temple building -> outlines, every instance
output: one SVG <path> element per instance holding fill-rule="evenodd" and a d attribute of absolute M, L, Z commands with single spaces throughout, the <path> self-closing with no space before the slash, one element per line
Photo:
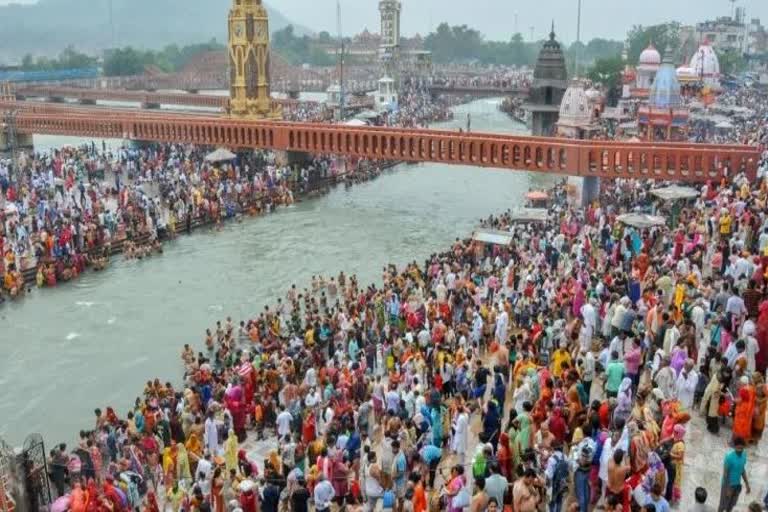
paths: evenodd
<path fill-rule="evenodd" d="M 720 67 L 718 57 L 713 47 L 705 42 L 698 49 L 691 58 L 689 67 L 693 74 L 703 86 L 710 88 L 712 90 L 720 90 Z"/>
<path fill-rule="evenodd" d="M 522 108 L 531 113 L 532 129 L 532 134 L 536 136 L 548 136 L 555 132 L 555 126 L 557 122 L 561 104 L 565 93 L 568 87 L 567 78 L 567 70 L 564 56 L 560 44 L 555 40 L 554 23 L 549 38 L 542 47 L 537 59 L 528 101 Z"/>
<path fill-rule="evenodd" d="M 589 139 L 600 130 L 599 117 L 602 106 L 602 95 L 595 89 L 587 89 L 583 80 L 573 80 L 564 94 L 559 110 L 559 118 L 556 125 L 556 136 L 574 139 Z M 575 176 L 569 176 L 567 180 L 567 188 L 569 201 L 574 205 L 583 206 L 590 204 L 599 194 L 599 178 L 592 176 L 583 177 Z"/>
<path fill-rule="evenodd" d="M 641 135 L 648 140 L 664 140 L 668 141 L 683 140 L 687 137 L 689 110 L 685 105 L 681 93 L 681 87 L 670 51 L 668 50 L 661 65 L 658 70 L 650 90 L 647 103 L 640 106 L 638 110 L 638 123 Z"/>
<path fill-rule="evenodd" d="M 654 82 L 658 71 L 662 62 L 661 55 L 651 43 L 640 55 L 639 59 L 639 63 L 636 70 L 636 80 L 634 88 L 632 90 L 631 95 L 635 97 L 646 97 Z"/>
<path fill-rule="evenodd" d="M 590 139 L 593 132 L 599 131 L 600 92 L 593 89 L 587 90 L 583 81 L 576 80 L 572 82 L 564 94 L 559 110 L 559 118 L 557 124 L 557 136 L 576 139 Z"/>

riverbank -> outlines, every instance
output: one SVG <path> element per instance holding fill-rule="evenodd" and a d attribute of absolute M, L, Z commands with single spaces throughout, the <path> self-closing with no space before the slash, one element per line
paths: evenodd
<path fill-rule="evenodd" d="M 340 184 L 350 187 L 376 179 L 385 171 L 399 164 L 394 161 L 384 161 L 382 162 L 365 162 L 359 163 L 362 167 L 332 175 L 301 186 L 295 181 L 291 182 L 292 203 L 319 197 L 327 193 L 334 187 Z M 232 212 L 221 211 L 218 222 L 241 220 L 245 217 L 257 218 L 275 212 L 278 208 L 290 205 L 283 203 L 272 203 L 265 209 L 265 202 L 275 199 L 264 194 L 259 194 L 238 205 Z M 151 233 L 143 233 L 130 237 L 122 229 L 122 235 L 106 245 L 97 245 L 88 251 L 91 257 L 108 255 L 110 257 L 122 254 L 127 242 L 141 246 L 150 242 Z M 161 243 L 170 240 L 181 234 L 191 234 L 201 228 L 213 226 L 218 220 L 204 211 L 197 216 L 193 216 L 188 227 L 181 228 L 172 233 L 166 230 L 157 234 Z M 38 262 L 34 261 L 26 265 L 22 271 L 26 285 L 37 282 Z M 86 264 L 86 269 L 91 268 L 100 271 L 105 267 L 94 264 L 90 258 Z M 31 293 L 31 286 L 26 290 Z M 16 298 L 22 299 L 23 295 Z M 4 301 L 0 300 L 0 306 Z M 65 283 L 70 281 L 59 281 Z"/>
<path fill-rule="evenodd" d="M 437 163 L 395 166 L 375 180 L 352 187 L 336 186 L 326 194 L 279 209 L 265 218 L 223 223 L 221 229 L 199 229 L 193 237 L 179 237 L 167 243 L 163 256 L 129 260 L 117 256 L 103 272 L 85 272 L 75 282 L 28 295 L 24 300 L 9 302 L 0 310 L 0 319 L 7 325 L 10 336 L 0 336 L 0 348 L 6 356 L 0 362 L 0 381 L 10 389 L 0 400 L 0 435 L 19 446 L 29 432 L 40 432 L 46 439 L 70 441 L 96 403 L 110 403 L 123 412 L 132 403 L 120 391 L 140 388 L 146 375 L 163 375 L 178 365 L 177 342 L 201 343 L 200 335 L 227 311 L 235 318 L 248 318 L 294 283 L 310 283 L 312 275 L 353 271 L 363 283 L 378 281 L 383 264 L 419 261 L 475 228 L 479 218 L 520 204 L 529 188 L 543 188 L 550 180 L 549 176 Z M 463 126 L 468 113 L 472 115 L 473 129 L 503 133 L 523 133 L 524 127 L 512 122 L 495 107 L 498 101 L 483 99 L 455 108 L 456 120 L 439 126 L 451 131 Z M 74 147 L 83 142 L 68 140 Z M 48 144 L 61 144 L 57 138 Z"/>

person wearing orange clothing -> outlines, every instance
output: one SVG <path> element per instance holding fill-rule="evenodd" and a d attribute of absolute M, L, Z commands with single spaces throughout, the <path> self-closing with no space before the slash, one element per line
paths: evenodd
<path fill-rule="evenodd" d="M 736 399 L 736 404 L 734 413 L 733 432 L 734 438 L 741 438 L 747 440 L 751 438 L 756 393 L 754 387 L 750 382 L 746 375 L 741 378 L 741 386 L 738 391 Z"/>
<path fill-rule="evenodd" d="M 413 488 L 412 507 L 412 512 L 427 512 L 428 507 L 426 491 L 424 486 L 423 479 L 419 473 L 412 473 L 409 478 Z"/>

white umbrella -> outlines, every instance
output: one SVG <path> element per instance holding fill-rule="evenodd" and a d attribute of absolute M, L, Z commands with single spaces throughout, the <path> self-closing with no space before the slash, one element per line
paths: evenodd
<path fill-rule="evenodd" d="M 664 200 L 671 200 L 695 198 L 699 196 L 699 192 L 695 188 L 674 185 L 674 186 L 663 187 L 651 190 L 651 194 L 652 194 Z"/>
<path fill-rule="evenodd" d="M 655 216 L 644 214 L 628 213 L 617 216 L 618 221 L 633 227 L 641 228 L 645 228 L 653 226 L 661 226 L 665 225 L 665 218 L 660 216 Z"/>
<path fill-rule="evenodd" d="M 232 160 L 236 158 L 235 154 L 228 150 L 223 148 L 220 148 L 205 156 L 205 160 L 209 162 L 215 162 L 228 161 Z"/>

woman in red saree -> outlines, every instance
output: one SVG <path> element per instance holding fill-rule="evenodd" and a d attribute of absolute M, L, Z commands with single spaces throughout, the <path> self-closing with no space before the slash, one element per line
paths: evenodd
<path fill-rule="evenodd" d="M 751 437 L 756 392 L 755 389 L 749 382 L 748 377 L 744 376 L 741 380 L 742 384 L 738 391 L 734 415 L 733 432 L 734 438 L 739 437 L 748 441 Z"/>
<path fill-rule="evenodd" d="M 513 471 L 514 467 L 513 459 L 513 455 L 509 440 L 509 435 L 505 432 L 500 432 L 497 456 L 501 475 L 511 481 L 513 480 L 515 475 Z"/>

